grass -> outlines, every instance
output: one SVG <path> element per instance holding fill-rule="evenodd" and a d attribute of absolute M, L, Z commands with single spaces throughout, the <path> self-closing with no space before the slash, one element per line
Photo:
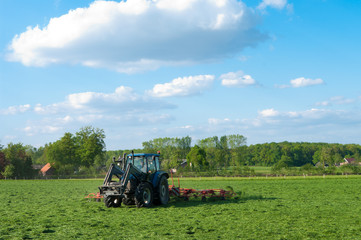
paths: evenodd
<path fill-rule="evenodd" d="M 272 167 L 258 166 L 251 166 L 250 168 L 254 170 L 256 174 L 266 175 L 268 174 L 269 176 L 272 172 Z"/>
<path fill-rule="evenodd" d="M 320 176 L 322 177 L 250 178 L 185 178 L 180 180 L 182 187 L 190 187 L 198 189 L 233 187 L 240 198 L 223 201 L 208 201 L 204 203 L 199 200 L 182 201 L 173 199 L 167 206 L 139 209 L 134 207 L 106 208 L 103 203 L 85 200 L 84 196 L 91 192 L 95 192 L 103 180 L 12 180 L 0 181 L 0 239 L 138 239 L 142 238 L 155 239 L 316 239 L 361 239 L 361 206 L 360 201 L 361 177 L 355 176 Z"/>

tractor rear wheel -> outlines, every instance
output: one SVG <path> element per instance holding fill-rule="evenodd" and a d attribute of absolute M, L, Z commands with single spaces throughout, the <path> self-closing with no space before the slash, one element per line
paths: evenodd
<path fill-rule="evenodd" d="M 168 204 L 169 200 L 169 188 L 168 181 L 166 177 L 167 176 L 162 176 L 160 181 L 159 184 L 158 188 L 159 194 L 159 203 L 163 205 L 164 205 Z"/>
<path fill-rule="evenodd" d="M 147 182 L 143 182 L 138 185 L 138 186 L 135 193 L 135 202 L 137 207 L 151 207 L 153 203 L 153 200 L 154 196 L 152 186 Z"/>

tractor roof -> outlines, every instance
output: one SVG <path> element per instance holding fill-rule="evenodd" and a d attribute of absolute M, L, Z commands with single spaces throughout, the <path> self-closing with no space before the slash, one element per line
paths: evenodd
<path fill-rule="evenodd" d="M 147 157 L 158 156 L 159 158 L 160 154 L 156 154 L 144 153 L 137 153 L 133 155 L 136 157 L 142 157 L 140 156 Z M 130 156 L 133 154 L 129 154 L 126 156 Z"/>

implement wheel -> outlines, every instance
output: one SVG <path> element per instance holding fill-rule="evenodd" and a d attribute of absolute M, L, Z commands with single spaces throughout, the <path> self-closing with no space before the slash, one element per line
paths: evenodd
<path fill-rule="evenodd" d="M 153 200 L 154 196 L 152 186 L 147 182 L 143 182 L 138 185 L 138 186 L 135 193 L 135 201 L 136 205 L 138 208 L 143 207 L 151 207 L 153 203 Z"/>

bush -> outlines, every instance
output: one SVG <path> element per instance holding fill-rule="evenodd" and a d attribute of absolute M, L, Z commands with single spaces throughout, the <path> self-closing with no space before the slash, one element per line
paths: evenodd
<path fill-rule="evenodd" d="M 6 178 L 13 178 L 15 175 L 15 168 L 12 164 L 8 164 L 10 165 L 7 165 L 2 173 L 2 175 Z"/>

